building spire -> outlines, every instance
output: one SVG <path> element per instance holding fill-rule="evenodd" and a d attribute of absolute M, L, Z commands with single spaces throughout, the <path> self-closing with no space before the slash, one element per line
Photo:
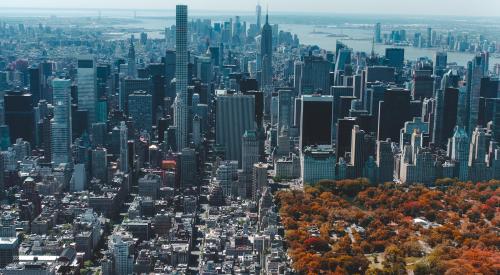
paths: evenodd
<path fill-rule="evenodd" d="M 266 5 L 266 25 L 270 24 L 269 23 L 269 8 L 267 3 Z"/>

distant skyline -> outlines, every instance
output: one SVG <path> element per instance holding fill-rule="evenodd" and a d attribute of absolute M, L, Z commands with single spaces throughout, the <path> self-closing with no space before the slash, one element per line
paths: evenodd
<path fill-rule="evenodd" d="M 264 14 L 268 4 L 270 13 L 286 12 L 315 13 L 326 13 L 373 14 L 402 15 L 411 15 L 415 16 L 430 15 L 473 16 L 499 16 L 500 0 L 481 0 L 476 2 L 469 0 L 414 0 L 410 1 L 402 0 L 311 0 L 304 1 L 289 0 L 261 0 Z M 90 9 L 156 9 L 173 10 L 176 4 L 187 4 L 190 9 L 217 12 L 237 11 L 242 12 L 253 12 L 258 1 L 240 0 L 216 0 L 212 3 L 208 0 L 189 0 L 181 1 L 169 0 L 165 1 L 159 0 L 74 0 L 70 1 L 54 0 L 2 0 L 0 4 L 0 8 L 33 8 Z"/>

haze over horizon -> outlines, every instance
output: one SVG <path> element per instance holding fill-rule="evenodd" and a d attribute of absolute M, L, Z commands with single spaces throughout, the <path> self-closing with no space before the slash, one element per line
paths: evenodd
<path fill-rule="evenodd" d="M 268 4 L 270 13 L 277 12 L 325 13 L 376 14 L 399 15 L 438 15 L 461 16 L 499 16 L 500 0 L 482 0 L 480 5 L 475 5 L 468 0 L 444 0 L 440 1 L 430 0 L 422 0 L 413 2 L 393 0 L 362 0 L 342 1 L 334 0 L 330 1 L 318 0 L 301 1 L 274 0 L 270 1 L 260 1 L 264 11 Z M 76 0 L 72 1 L 52 0 L 19 0 L 8 2 L 0 3 L 0 7 L 7 8 L 30 8 L 93 9 L 135 9 L 174 9 L 176 4 L 187 4 L 191 10 L 196 10 L 228 12 L 232 11 L 253 12 L 258 1 L 236 0 L 217 0 L 218 5 L 207 7 L 207 0 L 168 1 L 144 0 L 139 2 L 132 0 Z"/>

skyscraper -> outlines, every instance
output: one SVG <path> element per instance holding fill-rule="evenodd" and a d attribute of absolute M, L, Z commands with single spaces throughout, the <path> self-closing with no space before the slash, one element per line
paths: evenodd
<path fill-rule="evenodd" d="M 33 103 L 35 106 L 42 97 L 41 90 L 41 80 L 42 76 L 41 75 L 41 71 L 39 66 L 33 66 L 29 68 L 29 74 L 30 86 L 29 84 L 30 92 L 33 97 Z"/>
<path fill-rule="evenodd" d="M 457 168 L 457 173 L 459 180 L 464 181 L 468 180 L 468 170 L 469 148 L 469 139 L 466 132 L 464 127 L 458 126 L 455 128 L 455 132 L 452 138 L 451 158 L 456 164 Z"/>
<path fill-rule="evenodd" d="M 175 117 L 175 125 L 177 128 L 176 137 L 177 135 L 177 146 L 178 150 L 181 150 L 187 146 L 188 128 L 188 93 L 187 89 L 188 81 L 188 42 L 187 38 L 188 34 L 188 7 L 185 5 L 176 5 L 176 73 L 175 71 L 176 78 L 176 93 L 174 117 Z"/>
<path fill-rule="evenodd" d="M 292 124 L 293 120 L 293 90 L 283 89 L 278 91 L 278 126 L 277 128 L 279 132 L 284 128 L 290 128 Z"/>
<path fill-rule="evenodd" d="M 244 133 L 242 140 L 242 168 L 244 173 L 251 172 L 254 164 L 259 162 L 259 141 L 257 136 L 257 132 L 254 130 L 249 130 Z"/>
<path fill-rule="evenodd" d="M 262 29 L 261 36 L 260 59 L 260 63 L 262 67 L 261 83 L 261 87 L 266 88 L 272 86 L 273 70 L 272 66 L 273 52 L 273 42 L 272 44 L 273 36 L 273 32 L 272 28 L 269 23 L 269 17 L 266 13 L 266 21 Z"/>
<path fill-rule="evenodd" d="M 128 114 L 128 96 L 136 91 L 144 91 L 152 94 L 152 82 L 150 78 L 136 78 L 126 77 L 121 79 L 120 83 L 119 96 L 119 108 L 127 114 Z"/>
<path fill-rule="evenodd" d="M 410 93 L 408 90 L 400 89 L 387 89 L 384 93 L 384 97 L 383 101 L 379 102 L 378 125 L 378 140 L 384 140 L 388 138 L 392 140 L 398 140 L 401 128 L 403 128 L 405 122 L 410 120 Z"/>
<path fill-rule="evenodd" d="M 136 57 L 134 45 L 134 37 L 132 34 L 132 37 L 130 39 L 130 45 L 128 55 L 127 68 L 128 72 L 127 73 L 128 76 L 134 78 L 137 76 L 136 61 Z"/>
<path fill-rule="evenodd" d="M 71 157 L 72 129 L 71 106 L 71 92 L 70 90 L 71 80 L 67 79 L 55 79 L 52 81 L 53 91 L 53 97 L 54 115 L 51 122 L 51 146 L 52 160 L 56 166 L 62 163 L 70 163 Z"/>
<path fill-rule="evenodd" d="M 95 58 L 92 56 L 86 56 L 78 58 L 77 64 L 77 72 L 78 94 L 78 111 L 87 111 L 87 120 L 89 128 L 92 123 L 96 122 L 96 105 L 97 101 L 96 82 L 96 71 Z"/>
<path fill-rule="evenodd" d="M 17 138 L 21 138 L 35 145 L 35 135 L 33 129 L 35 126 L 35 115 L 34 115 L 32 95 L 28 93 L 20 91 L 9 91 L 4 95 L 5 113 L 5 124 L 9 126 L 10 142 L 15 142 Z M 0 109 L 0 119 L 2 117 Z M 0 100 L 0 106 L 1 104 L 1 98 Z"/>
<path fill-rule="evenodd" d="M 404 62 L 404 49 L 402 48 L 386 48 L 385 53 L 386 60 L 387 64 L 387 66 L 392 67 L 397 69 L 395 70 L 400 70 L 403 68 Z"/>
<path fill-rule="evenodd" d="M 321 94 L 326 95 L 330 93 L 330 71 L 331 63 L 326 60 L 322 57 L 316 56 L 305 56 L 304 59 L 302 69 L 300 75 L 300 93 L 305 94 L 312 94 L 318 92 L 318 90 L 321 90 Z"/>
<path fill-rule="evenodd" d="M 487 53 L 480 53 L 475 56 L 472 62 L 469 62 L 467 68 L 467 78 L 468 106 L 469 122 L 468 127 L 468 132 L 472 133 L 478 124 L 479 115 L 481 83 L 481 78 L 484 76 L 488 69 L 487 66 Z"/>
<path fill-rule="evenodd" d="M 377 43 L 382 43 L 381 30 L 381 23 L 377 23 L 375 24 L 374 33 L 374 42 Z"/>
<path fill-rule="evenodd" d="M 302 98 L 301 114 L 300 137 L 300 145 L 299 147 L 302 151 L 306 146 L 323 145 L 332 145 L 333 109 L 333 96 L 305 95 Z"/>
<path fill-rule="evenodd" d="M 217 96 L 216 116 L 216 142 L 225 148 L 225 156 L 226 160 L 235 160 L 239 161 L 241 166 L 242 142 L 242 138 L 245 131 L 256 129 L 255 118 L 255 96 L 238 94 L 233 95 L 221 95 Z"/>
<path fill-rule="evenodd" d="M 447 88 L 444 90 L 436 90 L 436 103 L 434 113 L 433 138 L 433 142 L 438 145 L 444 145 L 449 138 L 452 137 L 454 129 L 457 123 L 458 97 L 458 89 L 452 88 Z"/>
<path fill-rule="evenodd" d="M 433 46 L 432 39 L 432 28 L 428 27 L 427 30 L 427 47 L 430 48 Z"/>
<path fill-rule="evenodd" d="M 132 119 L 133 125 L 136 130 L 140 132 L 144 130 L 150 132 L 151 132 L 153 123 L 153 109 L 152 96 L 144 91 L 137 91 L 129 95 L 128 100 L 129 104 L 129 115 Z"/>
<path fill-rule="evenodd" d="M 391 140 L 388 140 L 382 141 L 377 141 L 377 157 L 376 161 L 378 170 L 378 176 L 377 178 L 379 183 L 392 182 L 394 179 L 394 158 L 392 150 Z"/>
<path fill-rule="evenodd" d="M 354 178 L 358 178 L 362 176 L 365 163 L 368 157 L 363 153 L 365 153 L 364 146 L 364 142 L 365 132 L 360 129 L 358 125 L 354 125 L 352 129 L 351 142 L 351 155 L 350 164 L 354 169 Z"/>
<path fill-rule="evenodd" d="M 435 57 L 434 68 L 434 73 L 438 76 L 442 77 L 447 67 L 447 52 L 436 52 Z"/>
<path fill-rule="evenodd" d="M 119 166 L 120 171 L 126 173 L 129 171 L 128 164 L 128 130 L 125 122 L 123 121 L 122 120 L 119 130 L 119 136 L 120 142 L 119 151 L 119 158 L 120 168 Z"/>

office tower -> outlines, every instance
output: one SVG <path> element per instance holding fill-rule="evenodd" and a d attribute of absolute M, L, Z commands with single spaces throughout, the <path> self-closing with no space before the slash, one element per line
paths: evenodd
<path fill-rule="evenodd" d="M 119 130 L 119 137 L 120 141 L 119 150 L 119 161 L 120 165 L 119 168 L 121 172 L 127 173 L 129 172 L 128 161 L 129 157 L 127 156 L 129 155 L 128 150 L 128 129 L 125 122 L 123 121 L 122 120 Z"/>
<path fill-rule="evenodd" d="M 70 163 L 71 161 L 72 126 L 71 109 L 71 95 L 70 90 L 71 80 L 67 79 L 54 79 L 52 83 L 53 89 L 53 97 L 54 115 L 51 122 L 51 145 L 52 161 L 56 166 L 62 163 Z"/>
<path fill-rule="evenodd" d="M 255 96 L 238 94 L 234 94 L 232 95 L 221 95 L 217 96 L 216 119 L 216 143 L 224 147 L 225 149 L 225 160 L 236 160 L 241 164 L 241 160 L 242 137 L 246 130 L 256 130 L 255 117 Z"/>
<path fill-rule="evenodd" d="M 371 66 L 366 68 L 366 82 L 369 83 L 379 82 L 388 83 L 394 83 L 395 81 L 395 69 L 394 67 L 382 66 Z"/>
<path fill-rule="evenodd" d="M 472 62 L 469 62 L 467 68 L 467 78 L 468 106 L 469 120 L 468 129 L 469 133 L 473 131 L 478 126 L 479 120 L 479 115 L 481 84 L 481 78 L 484 76 L 488 69 L 486 64 L 487 64 L 487 53 L 480 53 L 475 56 Z"/>
<path fill-rule="evenodd" d="M 176 5 L 176 73 L 175 71 L 176 78 L 176 93 L 174 117 L 175 117 L 175 126 L 177 127 L 176 136 L 178 150 L 181 150 L 187 146 L 188 128 L 188 93 L 187 89 L 188 81 L 188 42 L 187 38 L 188 34 L 188 9 L 186 5 Z"/>
<path fill-rule="evenodd" d="M 151 174 L 146 174 L 146 175 L 138 180 L 138 192 L 139 196 L 144 197 L 149 197 L 154 200 L 157 200 L 159 196 L 159 192 L 161 187 L 161 179 L 159 175 Z"/>
<path fill-rule="evenodd" d="M 233 194 L 233 190 L 236 191 L 238 182 L 238 161 L 224 161 L 217 167 L 216 174 L 216 179 L 223 191 L 224 197 L 228 197 Z"/>
<path fill-rule="evenodd" d="M 192 125 L 192 140 L 195 146 L 199 146 L 201 143 L 202 138 L 201 131 L 201 120 L 200 116 L 196 115 L 194 115 Z"/>
<path fill-rule="evenodd" d="M 77 95 L 78 109 L 80 111 L 87 111 L 87 120 L 88 128 L 92 123 L 96 122 L 96 105 L 97 101 L 96 80 L 96 68 L 95 59 L 92 55 L 78 58 L 77 63 L 77 77 L 78 91 Z"/>
<path fill-rule="evenodd" d="M 354 126 L 357 123 L 356 118 L 351 117 L 342 118 L 337 120 L 336 132 L 335 141 L 336 149 L 336 153 L 337 159 L 345 158 L 347 152 L 350 152 L 351 148 L 352 134 L 352 130 Z"/>
<path fill-rule="evenodd" d="M 341 97 L 350 96 L 354 95 L 353 94 L 353 87 L 349 86 L 332 86 L 330 90 L 331 90 L 331 94 L 333 97 L 333 123 L 336 124 L 338 119 L 343 118 L 341 115 L 341 111 L 342 107 L 341 102 Z"/>
<path fill-rule="evenodd" d="M 432 98 L 434 91 L 434 78 L 432 75 L 432 70 L 415 70 L 413 75 L 412 96 L 413 100 L 422 100 L 425 98 Z"/>
<path fill-rule="evenodd" d="M 433 143 L 440 145 L 445 145 L 448 139 L 452 137 L 454 129 L 457 124 L 458 96 L 460 90 L 453 88 L 446 88 L 444 91 L 440 90 L 436 90 L 436 101 L 434 113 L 433 136 Z"/>
<path fill-rule="evenodd" d="M 165 58 L 164 56 L 163 62 L 165 65 L 165 81 L 166 91 L 165 95 L 174 98 L 175 96 L 175 88 L 171 84 L 176 75 L 176 51 L 167 49 L 165 53 Z"/>
<path fill-rule="evenodd" d="M 331 145 L 321 145 L 319 146 L 308 146 L 303 149 L 301 156 L 301 177 L 304 183 L 314 184 L 321 180 L 335 180 L 335 167 L 336 159 L 335 152 Z"/>
<path fill-rule="evenodd" d="M 277 131 L 277 147 L 275 152 L 277 157 L 278 156 L 288 156 L 290 153 L 291 149 L 290 138 L 289 129 L 285 127 L 284 126 L 281 130 Z"/>
<path fill-rule="evenodd" d="M 137 76 L 136 59 L 136 55 L 134 45 L 134 37 L 132 34 L 132 36 L 130 39 L 130 43 L 127 62 L 127 76 L 134 78 Z"/>
<path fill-rule="evenodd" d="M 261 18 L 262 8 L 260 4 L 261 3 L 257 4 L 256 9 L 256 25 L 260 32 L 260 30 L 262 25 L 261 22 Z"/>
<path fill-rule="evenodd" d="M 31 144 L 35 144 L 35 135 L 33 130 L 35 126 L 35 117 L 33 105 L 32 95 L 26 92 L 18 91 L 9 91 L 4 95 L 5 113 L 5 124 L 9 126 L 10 142 L 14 142 L 17 138 L 21 138 Z"/>
<path fill-rule="evenodd" d="M 295 61 L 294 64 L 294 85 L 295 95 L 299 95 L 299 97 L 302 93 L 301 82 L 302 84 L 302 75 L 304 63 L 301 61 Z"/>
<path fill-rule="evenodd" d="M 321 145 L 332 145 L 333 109 L 333 96 L 307 95 L 302 96 L 301 105 L 300 134 L 300 143 L 299 147 L 302 151 L 306 146 Z"/>
<path fill-rule="evenodd" d="M 357 74 L 353 76 L 353 96 L 354 96 L 358 99 L 362 100 L 362 95 L 364 95 L 364 84 L 362 81 L 362 76 L 361 74 Z"/>
<path fill-rule="evenodd" d="M 261 33 L 260 62 L 262 70 L 261 75 L 261 87 L 268 89 L 272 86 L 273 82 L 273 70 L 272 66 L 273 50 L 273 32 L 272 28 L 269 24 L 269 17 L 266 13 L 266 21 L 262 29 Z"/>
<path fill-rule="evenodd" d="M 392 182 L 394 179 L 394 155 L 392 149 L 392 143 L 390 139 L 383 141 L 377 141 L 377 157 L 376 162 L 378 170 L 378 183 Z"/>
<path fill-rule="evenodd" d="M 134 128 L 139 133 L 144 130 L 151 133 L 153 122 L 153 107 L 152 96 L 144 91 L 137 91 L 129 95 L 128 99 L 129 115 L 133 123 Z"/>
<path fill-rule="evenodd" d="M 317 92 L 321 94 L 326 95 L 330 92 L 330 71 L 331 63 L 326 60 L 322 57 L 318 56 L 305 56 L 304 59 L 301 73 L 300 74 L 301 78 L 300 87 L 301 88 L 300 93 L 309 95 Z"/>
<path fill-rule="evenodd" d="M 451 141 L 451 158 L 458 170 L 456 174 L 460 181 L 468 181 L 468 170 L 469 148 L 469 139 L 464 127 L 460 126 L 457 126 Z"/>
<path fill-rule="evenodd" d="M 375 24 L 374 33 L 374 42 L 377 43 L 382 43 L 381 28 L 381 23 L 377 23 Z"/>
<path fill-rule="evenodd" d="M 492 120 L 493 122 L 493 137 L 496 142 L 500 143 L 500 98 L 496 98 L 494 101 L 493 116 Z"/>
<path fill-rule="evenodd" d="M 395 68 L 398 71 L 402 69 L 404 65 L 404 49 L 402 48 L 386 48 L 385 53 L 385 55 L 387 66 Z"/>
<path fill-rule="evenodd" d="M 434 74 L 438 76 L 442 77 L 446 71 L 447 65 L 447 52 L 436 52 L 435 56 L 434 69 Z M 444 88 L 446 87 L 441 87 Z"/>
<path fill-rule="evenodd" d="M 432 28 L 428 27 L 427 30 L 427 39 L 426 37 L 427 43 L 427 47 L 430 48 L 433 46 L 432 37 Z"/>
<path fill-rule="evenodd" d="M 262 127 L 264 112 L 264 96 L 263 92 L 259 91 L 251 90 L 249 91 L 243 92 L 244 95 L 247 95 L 254 96 L 255 100 L 255 120 L 258 128 Z"/>
<path fill-rule="evenodd" d="M 254 201 L 258 201 L 261 197 L 262 191 L 268 185 L 267 182 L 267 175 L 268 165 L 263 163 L 256 163 L 253 165 L 252 198 Z"/>
<path fill-rule="evenodd" d="M 107 143 L 107 127 L 106 123 L 105 123 L 99 122 L 101 123 L 93 123 L 91 126 L 91 130 L 90 135 L 91 133 L 91 138 L 92 148 L 95 148 L 104 146 L 109 143 Z"/>
<path fill-rule="evenodd" d="M 378 127 L 378 140 L 384 140 L 388 138 L 392 140 L 398 140 L 400 129 L 403 128 L 405 122 L 411 120 L 410 113 L 410 91 L 403 89 L 385 89 L 383 101 L 379 102 Z"/>
<path fill-rule="evenodd" d="M 279 132 L 284 128 L 288 128 L 292 127 L 293 117 L 293 90 L 287 90 L 283 89 L 278 91 L 278 126 L 277 128 Z"/>
<path fill-rule="evenodd" d="M 259 142 L 257 132 L 253 130 L 246 130 L 242 138 L 242 159 L 241 166 L 244 173 L 252 171 L 253 165 L 259 162 L 260 157 L 259 150 Z"/>
<path fill-rule="evenodd" d="M 365 153 L 364 147 L 365 145 L 365 133 L 358 125 L 354 125 L 352 129 L 351 140 L 351 151 L 350 149 L 351 155 L 350 164 L 353 168 L 353 177 L 358 178 L 362 177 L 363 173 L 363 169 L 368 157 Z"/>
<path fill-rule="evenodd" d="M 108 166 L 107 165 L 107 151 L 105 148 L 99 147 L 93 150 L 92 151 L 92 159 L 91 174 L 93 178 L 99 179 L 102 183 L 106 183 L 107 181 Z"/>
<path fill-rule="evenodd" d="M 141 78 L 137 79 L 125 77 L 120 81 L 119 100 L 119 107 L 121 111 L 128 113 L 128 99 L 129 95 L 136 91 L 144 91 L 152 95 L 151 89 L 152 91 L 152 82 L 150 78 Z"/>
<path fill-rule="evenodd" d="M 338 76 L 338 72 L 342 71 L 342 72 L 346 70 L 346 66 L 350 66 L 351 62 L 352 50 L 348 48 L 344 45 L 343 47 L 339 48 L 336 52 L 337 56 L 335 66 L 335 74 L 336 78 L 335 81 L 335 85 L 341 85 L 341 82 L 339 77 Z"/>
<path fill-rule="evenodd" d="M 487 140 L 486 133 L 486 129 L 478 127 L 476 127 L 472 134 L 469 151 L 469 158 L 468 162 L 469 170 L 469 180 L 476 182 L 480 182 L 485 180 L 488 178 L 486 166 L 486 144 Z"/>
<path fill-rule="evenodd" d="M 33 98 L 32 97 L 34 106 L 36 106 L 36 105 L 41 98 L 42 100 L 41 81 L 42 79 L 40 67 L 38 66 L 33 66 L 28 69 L 29 71 L 29 85 L 30 93 L 32 94 Z M 0 86 L 0 90 L 2 90 L 1 88 Z"/>
<path fill-rule="evenodd" d="M 196 178 L 197 173 L 196 150 L 189 148 L 183 148 L 181 151 L 179 158 L 180 158 L 180 185 L 181 189 L 192 187 L 197 185 Z"/>

